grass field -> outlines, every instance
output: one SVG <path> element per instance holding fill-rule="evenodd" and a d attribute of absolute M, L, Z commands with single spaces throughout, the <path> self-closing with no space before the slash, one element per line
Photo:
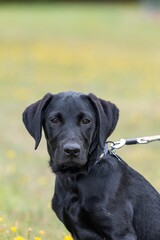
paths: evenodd
<path fill-rule="evenodd" d="M 50 201 L 53 195 L 54 177 L 48 166 L 48 157 L 43 139 L 38 151 L 34 151 L 34 142 L 27 133 L 21 121 L 21 115 L 26 106 L 40 98 L 47 92 L 55 93 L 67 90 L 75 90 L 87 93 L 92 92 L 100 97 L 113 101 L 120 109 L 120 119 L 117 128 L 110 139 L 115 140 L 122 138 L 160 134 L 160 109 L 159 105 L 160 95 L 160 22 L 154 15 L 137 6 L 103 5 L 80 5 L 0 5 L 0 104 L 1 108 L 0 119 L 0 222 L 0 239 L 5 240 L 62 240 L 68 233 L 50 209 Z M 125 147 L 117 152 L 124 158 L 126 162 L 139 171 L 160 191 L 160 151 L 159 142 L 147 145 Z"/>

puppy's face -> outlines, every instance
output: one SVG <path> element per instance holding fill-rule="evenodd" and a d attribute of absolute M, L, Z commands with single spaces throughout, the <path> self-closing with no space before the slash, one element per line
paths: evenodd
<path fill-rule="evenodd" d="M 72 94 L 56 94 L 53 99 L 50 103 L 46 110 L 44 117 L 43 124 L 45 134 L 47 142 L 48 150 L 50 157 L 51 161 L 50 162 L 53 171 L 58 172 L 75 171 L 83 167 L 87 163 L 88 157 L 91 147 L 95 133 L 96 125 L 96 115 L 94 110 L 92 106 L 85 95 L 81 95 L 76 93 Z"/>
<path fill-rule="evenodd" d="M 92 163 L 98 157 L 104 146 L 106 140 L 113 131 L 117 123 L 119 112 L 117 107 L 112 103 L 99 98 L 92 94 L 85 95 L 85 94 L 74 92 L 65 92 L 57 94 L 46 94 L 43 98 L 27 107 L 23 113 L 23 121 L 29 133 L 35 140 L 35 148 L 36 150 L 41 140 L 42 132 L 42 128 L 44 129 L 48 150 L 50 157 L 50 165 L 55 173 L 61 172 L 63 173 L 68 171 L 75 172 L 85 169 L 86 164 L 89 165 L 92 157 Z"/>

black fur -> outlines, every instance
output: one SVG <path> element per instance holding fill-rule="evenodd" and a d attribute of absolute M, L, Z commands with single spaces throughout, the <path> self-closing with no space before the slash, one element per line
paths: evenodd
<path fill-rule="evenodd" d="M 119 160 L 108 153 L 101 159 L 99 157 L 102 152 L 106 140 L 114 130 L 118 120 L 119 111 L 115 105 L 107 101 L 98 98 L 92 94 L 87 95 L 74 92 L 66 92 L 54 95 L 50 94 L 45 95 L 43 99 L 33 104 L 26 109 L 23 114 L 23 121 L 28 131 L 35 140 L 37 148 L 41 138 L 42 126 L 44 130 L 47 143 L 48 152 L 50 156 L 50 165 L 56 176 L 55 192 L 52 201 L 52 207 L 59 218 L 70 232 L 75 240 L 160 240 L 160 195 L 142 176 L 126 164 L 123 160 Z"/>

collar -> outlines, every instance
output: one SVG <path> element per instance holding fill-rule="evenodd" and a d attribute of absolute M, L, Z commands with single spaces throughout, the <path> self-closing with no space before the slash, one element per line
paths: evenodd
<path fill-rule="evenodd" d="M 99 163 L 106 154 L 109 154 L 113 156 L 120 162 L 122 162 L 121 158 L 119 157 L 113 149 L 109 149 L 108 144 L 109 143 L 111 142 L 106 142 L 102 153 L 101 154 L 99 158 L 96 162 L 96 164 Z"/>
<path fill-rule="evenodd" d="M 105 145 L 103 151 L 100 155 L 96 162 L 95 163 L 95 164 L 99 163 L 102 159 L 109 151 L 108 147 L 108 143 L 105 143 Z"/>
<path fill-rule="evenodd" d="M 103 154 L 102 152 L 101 154 L 98 161 L 99 162 L 104 156 L 105 155 L 109 152 L 108 145 L 106 142 L 103 150 Z"/>

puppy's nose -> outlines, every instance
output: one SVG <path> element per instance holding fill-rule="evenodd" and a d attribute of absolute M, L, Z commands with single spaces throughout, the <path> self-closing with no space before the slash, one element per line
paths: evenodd
<path fill-rule="evenodd" d="M 67 157 L 77 157 L 79 155 L 80 151 L 80 145 L 76 143 L 68 143 L 64 145 L 64 152 Z"/>

